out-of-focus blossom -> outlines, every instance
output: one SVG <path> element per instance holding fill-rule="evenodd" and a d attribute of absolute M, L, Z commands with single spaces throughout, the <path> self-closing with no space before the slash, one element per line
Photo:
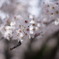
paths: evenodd
<path fill-rule="evenodd" d="M 59 19 L 55 19 L 57 20 L 53 23 L 56 25 L 58 25 L 59 23 Z"/>
<path fill-rule="evenodd" d="M 42 31 L 42 29 L 46 27 L 48 25 L 46 24 L 53 20 L 55 20 L 53 19 L 57 20 L 57 22 L 55 21 L 56 26 L 59 22 L 59 20 L 56 19 L 59 18 L 59 1 L 52 2 L 51 0 L 46 1 L 42 1 L 40 7 L 38 3 L 39 0 L 35 0 L 34 2 L 34 0 L 30 0 L 28 3 L 30 4 L 26 7 L 28 7 L 27 12 L 26 14 L 24 9 L 23 12 L 25 13 L 19 12 L 21 13 L 15 13 L 17 14 L 12 16 L 14 17 L 4 16 L 5 17 L 0 16 L 5 20 L 1 20 L 4 21 L 2 25 L 0 27 L 0 31 L 3 35 L 3 36 L 9 40 L 11 37 L 13 41 L 14 40 L 18 40 L 19 42 L 19 40 L 24 41 L 22 40 L 30 39 L 30 36 L 31 38 L 33 34 L 34 35 Z M 17 8 L 18 9 L 20 10 L 18 7 L 21 5 L 19 4 Z M 3 14 L 4 13 L 0 14 L 3 15 Z"/>

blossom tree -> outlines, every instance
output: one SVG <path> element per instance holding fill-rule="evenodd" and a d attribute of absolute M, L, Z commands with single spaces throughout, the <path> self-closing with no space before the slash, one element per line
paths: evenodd
<path fill-rule="evenodd" d="M 59 41 L 58 42 L 56 40 L 58 39 L 58 33 L 59 33 L 59 1 L 57 0 L 56 2 L 55 0 L 47 0 L 45 1 L 45 0 L 30 0 L 30 1 L 27 0 L 27 3 L 25 2 L 25 0 L 23 1 L 20 0 L 21 3 L 19 3 L 19 0 L 17 0 L 17 2 L 15 1 L 12 4 L 10 3 L 11 1 L 8 2 L 8 3 L 6 3 L 1 7 L 1 11 L 0 12 L 1 15 L 0 14 L 1 22 L 2 22 L 2 24 L 0 24 L 0 31 L 2 33 L 4 39 L 11 40 L 13 41 L 13 40 L 17 40 L 18 41 L 18 44 L 15 47 L 11 48 L 11 50 L 22 44 L 21 43 L 23 44 L 24 43 L 24 41 L 27 41 L 28 40 L 29 42 L 27 42 L 28 43 L 28 47 L 29 49 L 28 50 L 30 50 L 30 53 L 32 53 L 34 51 L 34 53 L 35 53 L 40 50 L 41 51 L 42 50 L 42 46 L 44 46 L 43 48 L 45 47 L 45 43 L 49 41 L 48 39 L 50 39 L 51 37 L 55 37 L 56 38 L 57 37 L 57 39 L 56 40 L 52 40 L 54 43 L 52 43 L 52 45 L 49 45 L 54 48 L 54 46 L 51 46 L 54 45 L 54 43 L 58 46 Z M 25 59 L 27 58 L 27 59 L 31 59 L 32 57 L 35 56 L 35 54 L 31 55 L 30 56 L 28 55 L 27 57 L 25 56 Z M 36 45 L 39 45 L 39 48 L 38 48 L 38 46 L 36 46 Z M 10 10 L 10 6 L 11 6 L 11 10 Z M 3 8 L 6 7 L 6 9 Z M 53 53 L 55 50 L 53 50 Z M 56 41 L 57 43 L 54 42 Z M 7 5 L 7 7 L 5 5 Z M 56 49 L 57 47 L 55 47 Z M 27 55 L 27 54 L 24 54 Z M 4 12 L 4 11 L 6 11 Z M 34 41 L 36 41 L 34 42 Z M 36 42 L 36 44 L 35 43 Z M 31 47 L 29 48 L 29 47 Z M 32 50 L 33 49 L 33 51 Z M 37 49 L 39 49 L 37 50 Z M 29 56 L 29 58 L 28 57 Z M 24 4 L 23 4 L 24 3 Z M 12 5 L 12 6 L 11 6 Z M 37 41 L 37 42 L 36 42 Z M 34 42 L 34 43 L 33 42 Z M 27 46 L 27 45 L 26 45 Z M 35 46 L 34 45 L 35 45 Z M 26 47 L 27 48 L 27 47 Z M 30 49 L 31 48 L 31 49 Z M 37 48 L 37 49 L 36 48 Z M 41 50 L 40 50 L 41 49 Z M 29 54 L 29 53 L 28 53 Z M 43 57 L 44 57 L 44 56 Z"/>

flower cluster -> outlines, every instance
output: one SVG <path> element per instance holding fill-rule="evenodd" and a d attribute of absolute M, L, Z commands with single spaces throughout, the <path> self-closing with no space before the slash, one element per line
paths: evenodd
<path fill-rule="evenodd" d="M 0 29 L 0 30 L 4 37 L 8 39 L 9 41 L 11 37 L 13 40 L 17 40 L 15 39 L 20 40 L 21 40 L 21 41 L 26 39 L 30 39 L 30 38 L 33 34 L 33 37 L 36 33 L 36 31 L 37 33 L 42 25 L 39 23 L 41 22 L 33 18 L 33 16 L 29 16 L 29 18 L 27 19 L 23 19 L 23 17 L 19 15 L 15 16 L 11 19 L 6 18 L 8 19 L 5 21 L 5 24 L 1 24 Z"/>
<path fill-rule="evenodd" d="M 13 41 L 14 40 L 18 40 L 19 42 L 19 40 L 23 41 L 24 40 L 29 39 L 33 36 L 38 33 L 41 33 L 42 29 L 47 26 L 48 23 L 54 20 L 55 21 L 54 24 L 57 24 L 57 22 L 56 22 L 59 17 L 59 1 L 55 2 L 51 2 L 47 4 L 46 2 L 42 2 L 41 7 L 41 12 L 40 10 L 41 14 L 39 17 L 40 18 L 35 18 L 35 16 L 30 14 L 28 18 L 29 19 L 25 19 L 20 15 L 16 15 L 10 19 L 9 17 L 6 17 L 4 23 L 3 21 L 3 25 L 2 23 L 0 27 L 0 32 L 3 34 L 4 38 L 8 39 L 9 41 L 11 37 Z M 58 20 L 58 22 L 59 22 L 59 21 Z"/>

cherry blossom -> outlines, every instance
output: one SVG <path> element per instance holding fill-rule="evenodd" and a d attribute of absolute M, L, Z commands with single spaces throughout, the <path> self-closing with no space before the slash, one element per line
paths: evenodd
<path fill-rule="evenodd" d="M 53 2 L 51 1 L 42 2 L 42 4 L 40 5 L 40 7 L 37 7 L 38 5 L 36 5 L 38 2 L 33 2 L 34 3 L 34 5 L 31 2 L 29 4 L 30 7 L 28 9 L 29 10 L 28 12 L 28 15 L 27 18 L 25 18 L 20 14 L 14 15 L 11 19 L 9 16 L 4 16 L 2 19 L 5 19 L 5 21 L 3 22 L 3 24 L 1 24 L 1 26 L 0 26 L 0 32 L 2 33 L 4 38 L 6 38 L 6 39 L 10 40 L 10 38 L 12 38 L 12 40 L 18 40 L 18 41 L 20 40 L 23 41 L 23 40 L 30 39 L 32 37 L 32 35 L 35 36 L 35 34 L 40 33 L 44 27 L 45 28 L 49 24 L 49 22 L 51 22 L 51 21 L 56 21 L 54 22 L 55 25 L 58 25 L 59 24 L 59 1 Z M 29 9 L 34 8 L 31 11 Z M 48 4 L 47 2 L 49 2 Z M 40 10 L 40 12 L 38 10 Z M 39 12 L 39 14 L 37 12 Z M 36 16 L 38 16 L 37 18 Z M 33 6 L 31 7 L 31 6 Z M 37 8 L 38 8 L 38 9 Z M 34 9 L 35 9 L 35 10 Z M 36 9 L 37 9 L 37 10 Z M 30 11 L 30 12 L 29 11 Z M 25 15 L 26 15 L 26 14 Z M 37 14 L 37 15 L 36 14 Z M 57 19 L 58 19 L 58 20 Z M 3 21 L 3 20 L 2 21 Z M 57 23 L 58 22 L 58 23 Z"/>

